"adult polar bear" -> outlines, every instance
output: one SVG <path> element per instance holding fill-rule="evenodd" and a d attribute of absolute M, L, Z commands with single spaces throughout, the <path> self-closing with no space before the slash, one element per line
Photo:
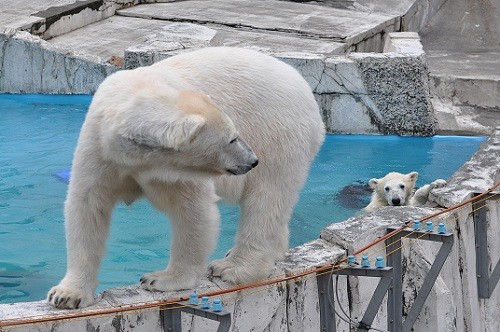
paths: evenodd
<path fill-rule="evenodd" d="M 67 272 L 61 282 L 48 292 L 48 301 L 58 308 L 77 308 L 91 305 L 97 284 L 97 273 L 104 251 L 113 206 L 120 200 L 131 203 L 143 194 L 158 208 L 169 214 L 173 231 L 169 265 L 165 270 L 145 275 L 140 281 L 147 290 L 168 291 L 193 288 L 205 272 L 208 256 L 215 246 L 219 225 L 219 215 L 216 203 L 219 197 L 240 205 L 240 220 L 235 246 L 225 258 L 212 262 L 209 267 L 212 274 L 235 283 L 242 283 L 265 277 L 276 260 L 282 258 L 288 247 L 288 223 L 311 164 L 324 138 L 324 127 L 318 107 L 309 86 L 295 69 L 271 57 L 249 50 L 222 47 L 204 49 L 172 57 L 149 67 L 120 71 L 107 78 L 96 92 L 81 131 L 73 162 L 72 177 L 65 206 L 67 249 Z M 259 166 L 249 172 L 258 162 Z"/>

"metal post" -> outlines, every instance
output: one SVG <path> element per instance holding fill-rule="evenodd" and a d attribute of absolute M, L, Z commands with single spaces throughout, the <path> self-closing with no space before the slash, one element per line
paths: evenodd
<path fill-rule="evenodd" d="M 417 231 L 408 229 L 402 231 L 392 238 L 387 240 L 386 243 L 389 247 L 387 249 L 387 253 L 391 253 L 388 257 L 388 266 L 393 264 L 394 270 L 394 286 L 389 293 L 388 304 L 388 325 L 390 331 L 411 331 L 415 322 L 418 317 L 433 286 L 453 246 L 454 238 L 452 233 L 440 234 L 421 230 Z M 403 302 L 402 293 L 402 261 L 401 250 L 397 250 L 401 245 L 401 240 L 403 237 L 409 239 L 417 239 L 426 241 L 443 242 L 430 269 L 422 284 L 403 324 L 402 319 L 403 314 L 402 309 Z M 398 228 L 390 227 L 388 232 Z"/>
<path fill-rule="evenodd" d="M 488 250 L 488 237 L 487 232 L 489 221 L 487 217 L 488 215 L 488 210 L 486 207 L 488 198 L 499 194 L 497 193 L 490 193 L 487 198 L 473 204 L 473 211 L 476 253 L 476 269 L 478 293 L 479 298 L 491 298 L 492 293 L 499 281 L 500 277 L 500 261 L 497 262 L 490 276 L 489 274 L 490 256 Z"/>
<path fill-rule="evenodd" d="M 180 303 L 181 306 L 177 305 L 176 307 L 168 306 L 160 307 L 160 317 L 163 329 L 166 332 L 182 332 L 181 312 L 183 312 L 219 322 L 217 332 L 228 332 L 231 325 L 231 315 L 228 311 L 215 312 L 209 309 L 202 309 L 196 306 L 192 306 L 187 303 Z"/>
<path fill-rule="evenodd" d="M 168 332 L 181 332 L 182 329 L 181 324 L 181 311 L 177 309 L 171 309 L 171 306 L 160 306 L 160 318 L 163 330 L 163 331 Z"/>
<path fill-rule="evenodd" d="M 386 252 L 391 254 L 387 256 L 387 266 L 392 266 L 394 276 L 388 293 L 387 312 L 387 325 L 389 331 L 401 331 L 402 326 L 403 308 L 402 279 L 402 272 L 401 233 L 400 233 L 386 240 Z"/>
<path fill-rule="evenodd" d="M 334 272 L 334 274 L 351 276 L 366 277 L 376 277 L 381 278 L 368 304 L 365 312 L 358 326 L 358 331 L 366 331 L 370 330 L 373 321 L 380 308 L 384 298 L 392 282 L 393 276 L 393 267 L 374 268 L 372 267 L 368 268 L 350 267 L 348 268 L 339 270 Z"/>
<path fill-rule="evenodd" d="M 392 272 L 391 275 L 386 276 L 382 277 L 378 284 L 363 316 L 359 324 L 358 331 L 366 331 L 370 330 L 369 326 L 370 327 L 381 306 L 383 300 L 389 288 L 393 281 Z"/>
<path fill-rule="evenodd" d="M 485 210 L 486 200 L 482 200 L 473 204 L 473 211 L 475 211 L 473 215 L 474 225 L 476 256 L 476 269 L 478 293 L 479 298 L 489 298 L 488 283 L 488 246 L 486 208 Z"/>
<path fill-rule="evenodd" d="M 331 279 L 332 271 L 327 273 L 317 274 L 318 296 L 319 300 L 320 316 L 320 332 L 336 332 L 336 323 L 335 318 L 334 309 L 330 303 L 334 305 L 334 301 L 333 294 L 329 294 L 329 290 L 333 286 L 328 284 L 332 282 Z"/>
<path fill-rule="evenodd" d="M 423 283 L 410 309 L 402 327 L 402 331 L 411 331 L 415 322 L 416 321 L 437 278 L 453 246 L 453 236 L 451 235 L 443 238 L 444 242 L 443 242 L 429 271 L 423 282 Z"/>

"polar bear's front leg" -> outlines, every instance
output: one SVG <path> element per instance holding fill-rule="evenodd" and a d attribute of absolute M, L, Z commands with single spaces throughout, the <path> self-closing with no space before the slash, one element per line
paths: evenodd
<path fill-rule="evenodd" d="M 275 192 L 271 198 L 262 191 L 262 195 L 249 197 L 244 200 L 241 205 L 240 219 L 236 244 L 226 256 L 225 258 L 213 261 L 209 266 L 209 271 L 212 275 L 220 277 L 225 281 L 240 284 L 262 279 L 268 276 L 276 260 L 282 259 L 288 248 L 288 238 L 289 234 L 288 223 L 297 200 L 298 195 L 290 191 Z"/>
<path fill-rule="evenodd" d="M 143 186 L 146 197 L 159 209 L 167 212 L 170 218 L 172 230 L 172 239 L 169 264 L 165 270 L 144 275 L 141 279 L 141 284 L 145 289 L 155 291 L 174 291 L 184 289 L 190 289 L 196 287 L 205 272 L 208 258 L 215 247 L 219 229 L 219 211 L 216 203 L 217 199 L 212 181 L 185 181 L 173 183 L 165 183 L 156 181 Z"/>
<path fill-rule="evenodd" d="M 98 284 L 97 276 L 99 267 L 105 250 L 105 242 L 108 236 L 110 219 L 113 207 L 116 201 L 114 195 L 109 193 L 110 185 L 104 182 L 106 177 L 98 177 L 95 170 L 87 172 L 74 168 L 65 205 L 65 218 L 67 249 L 67 273 L 60 283 L 49 291 L 47 301 L 52 305 L 58 308 L 74 309 L 88 306 L 93 303 L 95 290 Z"/>
<path fill-rule="evenodd" d="M 415 206 L 423 206 L 427 203 L 429 194 L 432 189 L 442 187 L 446 185 L 448 183 L 444 180 L 442 179 L 438 179 L 429 184 L 427 184 L 418 189 L 415 193 L 411 199 L 410 204 L 410 205 Z"/>

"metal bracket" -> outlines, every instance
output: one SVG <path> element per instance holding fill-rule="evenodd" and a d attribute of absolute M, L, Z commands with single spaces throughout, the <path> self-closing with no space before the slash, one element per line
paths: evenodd
<path fill-rule="evenodd" d="M 483 199 L 476 203 L 473 203 L 473 213 L 476 255 L 476 268 L 477 278 L 478 296 L 483 299 L 490 298 L 500 278 L 500 259 L 497 263 L 489 276 L 490 257 L 488 250 L 488 236 L 487 234 L 489 221 L 487 216 L 488 214 L 488 209 L 486 208 L 487 200 L 492 197 L 499 194 L 498 192 L 492 192 Z M 475 197 L 480 194 L 474 194 Z"/>
<path fill-rule="evenodd" d="M 336 332 L 336 327 L 335 314 L 331 304 L 334 305 L 333 294 L 330 294 L 331 284 L 331 274 L 341 275 L 375 277 L 381 278 L 363 316 L 358 326 L 358 331 L 367 331 L 372 323 L 392 282 L 393 276 L 393 270 L 391 267 L 377 268 L 366 268 L 350 267 L 340 270 L 317 274 L 317 278 L 320 313 L 320 331 L 325 332 Z"/>
<path fill-rule="evenodd" d="M 387 265 L 394 267 L 394 287 L 390 288 L 388 299 L 388 329 L 391 331 L 410 331 L 418 317 L 433 286 L 453 246 L 454 238 L 452 233 L 440 234 L 421 230 L 406 229 L 402 231 L 386 240 L 387 253 L 391 253 L 387 259 Z M 430 269 L 429 270 L 417 295 L 403 323 L 403 305 L 402 282 L 402 262 L 401 243 L 401 238 L 415 239 L 439 242 L 443 242 Z M 387 231 L 390 232 L 398 228 L 396 227 L 389 227 Z"/>
<path fill-rule="evenodd" d="M 197 306 L 193 306 L 185 302 L 177 305 L 165 306 L 160 307 L 160 318 L 162 325 L 163 331 L 168 332 L 182 332 L 181 316 L 181 312 L 183 312 L 219 322 L 217 332 L 228 332 L 231 325 L 231 315 L 228 311 L 215 312 L 210 309 L 202 309 Z"/>

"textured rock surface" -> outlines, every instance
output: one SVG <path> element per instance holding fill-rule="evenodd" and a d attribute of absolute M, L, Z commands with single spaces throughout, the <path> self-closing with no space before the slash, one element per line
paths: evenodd
<path fill-rule="evenodd" d="M 109 63 L 103 63 L 98 59 L 82 54 L 77 54 L 52 46 L 45 41 L 26 32 L 17 32 L 13 30 L 0 31 L 0 91 L 10 93 L 87 94 L 93 93 L 105 77 L 118 69 Z"/>

